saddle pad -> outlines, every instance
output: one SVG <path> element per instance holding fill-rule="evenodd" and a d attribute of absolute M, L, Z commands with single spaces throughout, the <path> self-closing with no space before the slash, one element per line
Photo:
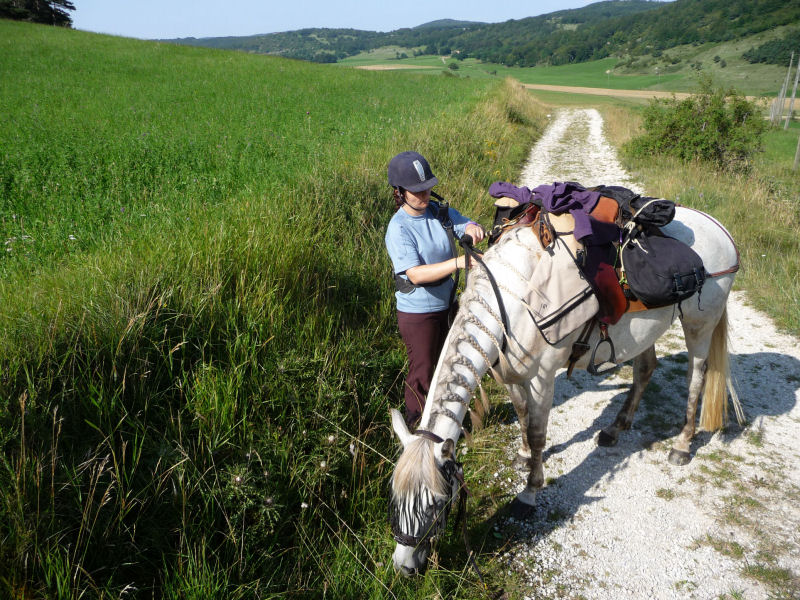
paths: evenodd
<path fill-rule="evenodd" d="M 563 238 L 569 236 L 559 236 L 551 247 L 543 253 L 529 283 L 529 309 L 536 325 L 547 342 L 552 345 L 558 343 L 594 316 L 599 308 L 599 303 L 591 285 L 583 276 L 576 263 L 573 255 Z"/>
<path fill-rule="evenodd" d="M 589 215 L 599 221 L 607 223 L 616 223 L 620 209 L 619 205 L 616 200 L 603 196 L 601 196 Z"/>

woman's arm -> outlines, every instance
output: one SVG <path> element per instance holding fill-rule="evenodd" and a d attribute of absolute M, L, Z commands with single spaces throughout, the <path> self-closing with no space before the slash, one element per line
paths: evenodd
<path fill-rule="evenodd" d="M 435 282 L 444 278 L 453 273 L 458 269 L 463 269 L 465 264 L 465 256 L 461 256 L 437 263 L 421 265 L 416 266 L 406 270 L 405 273 L 408 278 L 413 284 L 418 285 Z"/>

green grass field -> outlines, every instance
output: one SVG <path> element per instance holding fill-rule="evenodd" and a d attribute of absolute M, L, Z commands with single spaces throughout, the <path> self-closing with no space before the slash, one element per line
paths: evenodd
<path fill-rule="evenodd" d="M 397 331 L 383 234 L 393 206 L 384 171 L 391 155 L 412 147 L 428 155 L 442 183 L 438 190 L 468 215 L 489 211 L 485 191 L 491 180 L 514 178 L 543 122 L 527 93 L 509 83 L 357 71 L 260 56 L 135 41 L 0 20 L 0 234 L 4 243 L 0 268 L 0 598 L 242 598 L 261 597 L 402 598 L 434 595 L 480 597 L 474 575 L 444 570 L 413 582 L 400 581 L 389 564 L 393 544 L 386 520 L 386 488 L 395 446 L 388 425 L 388 407 L 397 406 L 405 356 Z"/>
<path fill-rule="evenodd" d="M 591 62 L 570 65 L 517 68 L 481 62 L 474 59 L 458 60 L 429 55 L 413 57 L 413 48 L 381 48 L 341 60 L 339 64 L 349 66 L 390 65 L 417 66 L 420 73 L 437 74 L 445 72 L 462 77 L 476 78 L 513 77 L 524 83 L 620 89 L 655 90 L 690 92 L 696 88 L 698 69 L 713 76 L 720 84 L 734 87 L 746 95 L 777 95 L 786 72 L 785 67 L 748 63 L 740 57 L 746 50 L 782 35 L 786 28 L 781 27 L 740 40 L 718 44 L 694 45 L 682 46 L 666 50 L 661 57 L 646 56 L 638 57 L 630 64 L 617 58 L 609 58 Z M 410 58 L 397 60 L 396 55 L 405 52 Z M 460 67 L 455 71 L 448 68 L 452 62 Z M 674 65 L 667 57 L 678 61 Z"/>

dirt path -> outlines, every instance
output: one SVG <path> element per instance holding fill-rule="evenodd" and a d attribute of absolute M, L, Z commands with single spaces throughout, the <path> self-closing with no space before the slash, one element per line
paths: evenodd
<path fill-rule="evenodd" d="M 625 97 L 646 98 L 669 98 L 674 97 L 681 99 L 688 97 L 689 93 L 648 90 L 633 90 L 571 86 L 567 86 L 536 84 L 530 84 L 522 83 L 525 88 L 537 90 L 563 92 L 581 94 L 589 94 L 607 96 Z"/>
<path fill-rule="evenodd" d="M 766 599 L 800 597 L 800 340 L 778 333 L 768 317 L 749 307 L 744 293 L 734 293 L 729 301 L 731 366 L 748 419 L 746 428 L 732 423 L 724 433 L 698 435 L 692 447 L 693 459 L 686 467 L 674 467 L 666 461 L 671 439 L 682 425 L 686 394 L 686 350 L 678 324 L 656 345 L 660 362 L 630 431 L 623 433 L 616 448 L 598 448 L 593 440 L 599 428 L 613 421 L 632 377 L 630 365 L 603 380 L 581 372 L 568 381 L 563 371 L 558 377 L 550 422 L 545 467 L 546 487 L 539 493 L 534 517 L 525 523 L 507 522 L 502 530 L 517 540 L 506 557 L 509 567 L 522 573 L 529 586 L 524 592 L 526 598 L 657 599 L 690 598 Z M 596 110 L 571 109 L 556 113 L 546 134 L 532 150 L 520 183 L 529 186 L 571 179 L 587 185 L 610 183 L 639 187 L 619 165 L 603 134 L 601 117 Z M 524 488 L 524 476 L 508 468 L 497 473 L 512 495 Z M 517 425 L 508 425 L 509 461 L 518 446 Z"/>

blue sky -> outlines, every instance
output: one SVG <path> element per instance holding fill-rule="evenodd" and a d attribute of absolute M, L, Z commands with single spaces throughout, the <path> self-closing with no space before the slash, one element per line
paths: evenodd
<path fill-rule="evenodd" d="M 511 0 L 500 2 L 484 0 L 430 0 L 417 2 L 374 0 L 184 0 L 72 0 L 77 8 L 72 14 L 74 28 L 83 30 L 146 39 L 193 37 L 237 36 L 293 30 L 309 27 L 336 27 L 378 31 L 389 31 L 403 27 L 411 27 L 442 18 L 490 22 L 497 22 L 534 16 L 568 8 L 578 8 L 591 4 L 593 0 Z"/>

